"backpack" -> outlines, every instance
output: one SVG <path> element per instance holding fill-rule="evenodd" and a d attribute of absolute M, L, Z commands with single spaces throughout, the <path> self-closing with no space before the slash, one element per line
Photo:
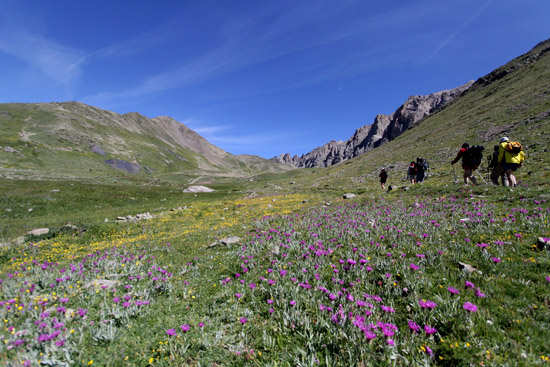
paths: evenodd
<path fill-rule="evenodd" d="M 422 158 L 420 162 L 420 164 L 424 170 L 425 171 L 427 171 L 429 169 L 429 165 L 427 160 L 423 158 Z"/>
<path fill-rule="evenodd" d="M 463 164 L 470 166 L 478 167 L 482 161 L 483 159 L 483 153 L 484 147 L 480 145 L 476 145 L 469 147 L 465 153 L 463 155 Z"/>
<path fill-rule="evenodd" d="M 522 145 L 518 142 L 512 142 L 510 141 L 505 144 L 504 145 L 504 149 L 508 152 L 512 153 L 513 154 L 517 154 L 524 150 L 523 149 Z"/>

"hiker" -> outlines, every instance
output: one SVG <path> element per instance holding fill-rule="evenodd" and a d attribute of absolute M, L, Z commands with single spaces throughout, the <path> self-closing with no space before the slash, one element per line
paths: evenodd
<path fill-rule="evenodd" d="M 416 183 L 423 183 L 428 166 L 427 160 L 426 160 L 422 158 L 418 157 L 416 161 L 415 168 L 416 166 Z"/>
<path fill-rule="evenodd" d="M 464 177 L 464 184 L 468 186 L 468 180 L 470 180 L 473 185 L 477 185 L 477 181 L 473 175 L 473 173 L 478 166 L 480 162 L 475 162 L 479 159 L 474 156 L 472 148 L 477 147 L 477 146 L 470 147 L 468 143 L 464 143 L 455 158 L 451 163 L 453 165 L 461 159 L 462 159 L 462 167 L 464 170 L 463 179 Z"/>
<path fill-rule="evenodd" d="M 382 169 L 379 175 L 380 179 L 380 181 L 382 189 L 385 189 L 385 184 L 387 180 L 388 176 L 386 169 Z"/>
<path fill-rule="evenodd" d="M 502 137 L 500 141 L 498 159 L 498 161 L 505 173 L 507 178 L 509 187 L 517 187 L 517 182 L 516 178 L 513 173 L 519 168 L 521 168 L 525 159 L 525 155 L 523 151 L 523 148 L 519 142 L 511 142 L 508 137 Z"/>
<path fill-rule="evenodd" d="M 409 180 L 413 186 L 415 183 L 416 175 L 416 171 L 415 162 L 413 161 L 412 160 L 409 166 L 408 165 L 407 174 L 407 180 Z"/>
<path fill-rule="evenodd" d="M 499 186 L 499 176 L 501 180 L 502 186 L 508 186 L 508 180 L 506 177 L 505 172 L 503 168 L 499 163 L 498 158 L 500 145 L 494 145 L 494 151 L 491 156 L 489 156 L 490 161 L 486 171 L 491 171 L 490 179 L 494 185 Z"/>

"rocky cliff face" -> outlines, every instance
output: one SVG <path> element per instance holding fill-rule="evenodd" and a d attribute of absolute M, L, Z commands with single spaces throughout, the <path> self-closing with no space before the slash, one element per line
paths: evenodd
<path fill-rule="evenodd" d="M 277 162 L 287 164 L 297 167 L 326 167 L 347 160 L 371 150 L 395 138 L 425 117 L 434 112 L 468 89 L 474 83 L 471 81 L 459 87 L 449 90 L 442 91 L 425 96 L 412 96 L 391 115 L 378 114 L 372 124 L 363 126 L 356 131 L 352 137 L 345 142 L 339 141 L 332 141 L 305 154 L 300 157 L 296 156 L 292 157 L 287 153 L 271 158 Z"/>

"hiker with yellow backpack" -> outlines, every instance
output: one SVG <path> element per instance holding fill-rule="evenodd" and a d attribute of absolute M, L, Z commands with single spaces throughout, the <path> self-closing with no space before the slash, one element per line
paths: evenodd
<path fill-rule="evenodd" d="M 519 168 L 521 168 L 525 159 L 525 156 L 522 145 L 518 142 L 514 142 L 510 141 L 508 137 L 504 137 L 500 138 L 498 161 L 504 170 L 509 183 L 508 187 L 516 187 L 517 183 L 516 178 L 513 173 Z"/>

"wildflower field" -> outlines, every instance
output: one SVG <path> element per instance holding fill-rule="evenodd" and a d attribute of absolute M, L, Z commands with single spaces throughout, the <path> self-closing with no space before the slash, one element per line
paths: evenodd
<path fill-rule="evenodd" d="M 16 366 L 63 365 L 138 366 L 256 366 L 485 365 L 544 365 L 550 362 L 550 262 L 548 246 L 550 206 L 539 190 L 465 189 L 452 193 L 451 189 L 438 187 L 377 195 L 368 192 L 353 200 L 297 194 L 254 198 L 236 198 L 198 203 L 185 210 L 167 212 L 147 222 L 102 225 L 82 234 L 68 233 L 46 240 L 2 249 L 0 260 L 0 364 Z M 216 244 L 216 240 L 230 236 L 240 236 L 238 243 L 230 245 Z"/>

